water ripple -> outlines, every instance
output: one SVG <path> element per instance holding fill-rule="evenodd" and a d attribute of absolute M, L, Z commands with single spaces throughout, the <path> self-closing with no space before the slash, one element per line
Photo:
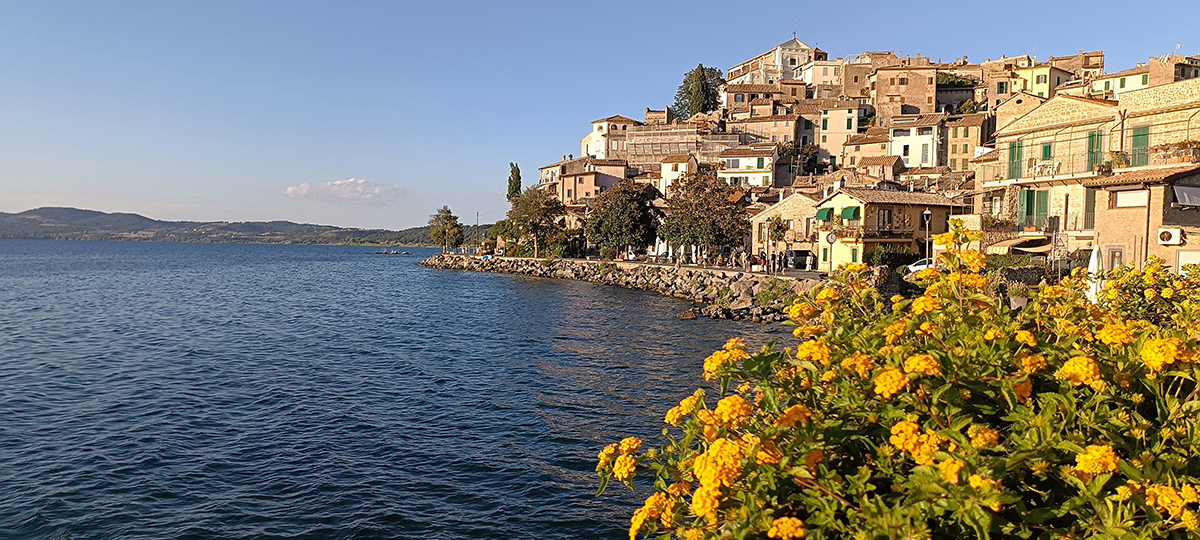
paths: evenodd
<path fill-rule="evenodd" d="M 600 446 L 627 435 L 658 433 L 661 413 L 695 385 L 699 359 L 736 332 L 756 344 L 783 336 L 779 329 L 725 321 L 679 321 L 673 316 L 688 304 L 647 293 L 575 282 L 424 269 L 414 265 L 427 251 L 412 257 L 379 257 L 365 248 L 60 242 L 0 240 L 0 537 L 21 539 L 160 538 L 622 538 L 634 497 L 619 490 L 595 500 L 594 458 Z"/>

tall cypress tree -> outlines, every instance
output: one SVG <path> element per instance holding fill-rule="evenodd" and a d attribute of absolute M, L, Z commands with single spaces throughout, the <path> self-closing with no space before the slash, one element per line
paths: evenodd
<path fill-rule="evenodd" d="M 511 203 L 521 194 L 522 188 L 522 184 L 521 173 L 519 167 L 516 163 L 510 162 L 510 175 L 508 179 L 507 200 Z"/>

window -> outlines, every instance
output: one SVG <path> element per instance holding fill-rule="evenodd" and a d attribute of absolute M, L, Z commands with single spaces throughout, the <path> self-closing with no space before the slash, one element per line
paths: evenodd
<path fill-rule="evenodd" d="M 910 129 L 893 129 L 893 137 L 906 137 L 910 135 Z"/>
<path fill-rule="evenodd" d="M 903 145 L 902 148 L 902 155 L 903 157 L 907 157 L 909 156 L 909 152 L 910 146 L 908 145 Z"/>
<path fill-rule="evenodd" d="M 966 154 L 970 153 L 969 144 L 964 143 L 962 146 L 962 153 Z"/>
<path fill-rule="evenodd" d="M 1107 79 L 1104 83 L 1104 90 L 1106 91 L 1111 90 L 1111 81 L 1107 81 Z"/>
<path fill-rule="evenodd" d="M 850 156 L 849 163 L 850 165 L 854 165 L 856 161 L 856 156 Z"/>
<path fill-rule="evenodd" d="M 790 135 L 784 135 L 783 138 L 784 142 L 790 142 Z"/>
<path fill-rule="evenodd" d="M 899 79 L 899 84 L 902 85 L 907 85 L 908 83 L 908 79 L 904 77 L 900 78 Z"/>
<path fill-rule="evenodd" d="M 923 135 L 927 136 L 933 134 L 933 127 L 921 127 L 917 129 L 917 135 Z"/>
<path fill-rule="evenodd" d="M 970 133 L 970 128 L 968 127 L 963 127 L 962 135 L 964 138 L 970 136 L 969 131 Z"/>
<path fill-rule="evenodd" d="M 896 78 L 890 78 L 889 81 L 890 81 L 889 84 L 894 86 L 895 84 L 896 86 Z"/>
<path fill-rule="evenodd" d="M 856 248 L 852 248 L 851 251 L 851 262 L 853 263 L 857 263 L 858 261 L 858 249 Z"/>
<path fill-rule="evenodd" d="M 826 135 L 822 135 L 822 143 L 828 142 L 827 141 L 827 137 Z"/>
<path fill-rule="evenodd" d="M 757 159 L 757 168 L 762 170 L 765 166 L 765 158 L 760 157 L 758 158 Z"/>
<path fill-rule="evenodd" d="M 1043 143 L 1041 148 L 1042 160 L 1047 161 L 1052 159 L 1052 147 L 1051 143 Z"/>
<path fill-rule="evenodd" d="M 789 59 L 789 63 L 791 66 L 795 66 L 797 65 L 797 61 L 796 58 L 793 57 Z"/>
<path fill-rule="evenodd" d="M 753 101 L 754 100 L 758 98 L 758 94 L 753 93 L 749 95 L 749 99 Z"/>
<path fill-rule="evenodd" d="M 928 162 L 929 158 L 929 144 L 927 143 L 922 144 L 921 157 L 921 162 L 924 163 Z"/>
<path fill-rule="evenodd" d="M 733 169 L 741 168 L 740 167 L 740 160 L 736 158 L 733 158 L 728 160 L 728 168 Z"/>
<path fill-rule="evenodd" d="M 792 88 L 791 90 L 791 94 L 792 96 L 796 96 L 797 94 L 797 90 L 796 88 Z"/>
<path fill-rule="evenodd" d="M 828 128 L 828 118 L 823 118 L 822 121 L 821 129 L 823 130 L 827 130 Z"/>
<path fill-rule="evenodd" d="M 678 172 L 679 170 L 679 164 L 675 163 L 677 164 L 672 164 L 672 171 L 674 172 Z"/>
<path fill-rule="evenodd" d="M 566 189 L 566 196 L 568 197 L 572 197 L 572 190 L 568 189 L 567 191 Z"/>
<path fill-rule="evenodd" d="M 997 82 L 997 94 L 1004 94 L 1008 93 L 1008 82 Z"/>
<path fill-rule="evenodd" d="M 933 104 L 934 99 L 932 96 L 928 96 L 927 99 L 927 104 Z"/>
<path fill-rule="evenodd" d="M 829 75 L 829 71 L 828 67 L 823 67 L 822 70 L 822 76 L 827 76 Z"/>
<path fill-rule="evenodd" d="M 848 130 L 853 129 L 853 118 L 847 118 L 846 123 L 846 129 Z"/>
<path fill-rule="evenodd" d="M 741 103 L 745 101 L 745 95 L 740 93 L 739 94 L 735 94 L 734 98 L 735 103 Z"/>
<path fill-rule="evenodd" d="M 813 129 L 813 124 L 811 120 L 805 118 L 804 123 L 804 129 L 809 130 Z"/>
<path fill-rule="evenodd" d="M 1126 79 L 1127 78 L 1123 77 L 1119 79 L 1119 88 L 1125 88 L 1126 84 Z"/>
<path fill-rule="evenodd" d="M 772 137 L 772 142 L 778 142 L 778 136 L 774 135 Z"/>
<path fill-rule="evenodd" d="M 597 125 L 596 130 L 602 132 L 603 130 L 603 126 L 598 126 Z"/>
<path fill-rule="evenodd" d="M 853 81 L 854 83 L 858 83 L 859 81 L 859 75 L 858 77 L 857 75 L 853 77 Z"/>
<path fill-rule="evenodd" d="M 1045 84 L 1047 81 L 1047 76 L 1045 75 L 1039 75 L 1037 76 L 1036 77 L 1036 84 Z"/>
<path fill-rule="evenodd" d="M 1148 83 L 1148 74 L 1143 74 L 1142 77 L 1141 84 L 1143 85 L 1147 85 Z"/>
<path fill-rule="evenodd" d="M 1130 191 L 1122 191 L 1116 192 L 1113 202 L 1113 208 L 1120 208 L 1143 207 L 1147 206 L 1149 201 L 1149 190 L 1132 190 Z"/>
<path fill-rule="evenodd" d="M 829 258 L 829 248 L 823 246 L 822 251 L 822 262 L 828 262 Z"/>
<path fill-rule="evenodd" d="M 953 129 L 952 127 L 952 137 L 954 138 L 958 138 L 959 136 L 959 129 L 958 127 L 954 127 Z"/>

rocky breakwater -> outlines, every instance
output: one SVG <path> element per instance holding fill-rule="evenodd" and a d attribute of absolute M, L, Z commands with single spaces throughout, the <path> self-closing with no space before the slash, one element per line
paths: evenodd
<path fill-rule="evenodd" d="M 673 266 L 636 263 L 549 259 L 503 258 L 484 260 L 474 257 L 451 254 L 437 254 L 419 264 L 432 268 L 505 273 L 547 278 L 572 279 L 650 291 L 703 304 L 680 313 L 680 318 L 710 317 L 716 319 L 752 320 L 756 322 L 774 322 L 787 320 L 783 310 L 797 296 L 820 284 L 819 280 L 767 276 L 726 269 L 683 267 L 678 269 Z"/>

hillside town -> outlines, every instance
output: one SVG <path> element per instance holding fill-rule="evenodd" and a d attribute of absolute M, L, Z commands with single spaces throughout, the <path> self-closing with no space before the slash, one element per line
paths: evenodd
<path fill-rule="evenodd" d="M 1200 56 L 1165 55 L 1107 72 L 1103 51 L 1081 51 L 1063 56 L 1000 55 L 977 62 L 871 52 L 837 58 L 794 37 L 727 70 L 717 90 L 719 104 L 713 110 L 682 117 L 671 107 L 646 108 L 643 112 L 615 111 L 582 127 L 578 151 L 539 168 L 538 186 L 566 207 L 568 229 L 586 221 L 601 194 L 627 179 L 654 193 L 655 204 L 667 213 L 673 185 L 689 175 L 709 173 L 735 189 L 731 197 L 750 215 L 750 232 L 736 251 L 756 257 L 764 253 L 788 253 L 791 267 L 826 270 L 861 261 L 880 249 L 903 251 L 924 257 L 932 254 L 931 236 L 946 232 L 951 219 L 984 232 L 983 248 L 990 254 L 1023 254 L 1051 261 L 1084 261 L 1098 248 L 1104 268 L 1141 264 L 1154 255 L 1176 270 L 1200 259 Z M 648 257 L 698 259 L 694 249 L 681 254 L 661 239 L 645 250 Z M 784 224 L 784 235 L 770 234 L 771 222 Z"/>

